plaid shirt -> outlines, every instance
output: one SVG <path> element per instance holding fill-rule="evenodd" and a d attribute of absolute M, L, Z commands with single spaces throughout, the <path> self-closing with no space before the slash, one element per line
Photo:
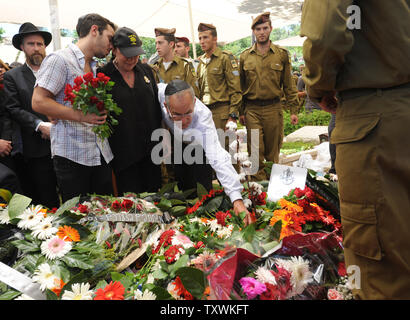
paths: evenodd
<path fill-rule="evenodd" d="M 87 123 L 64 120 L 58 120 L 57 124 L 52 126 L 50 134 L 52 157 L 56 155 L 66 158 L 74 162 L 87 166 L 96 166 L 101 164 L 101 157 L 101 153 L 108 164 L 113 159 L 113 155 L 107 139 L 101 140 L 92 130 L 93 125 Z M 53 93 L 57 102 L 67 107 L 72 107 L 70 102 L 64 101 L 64 91 L 67 83 L 74 85 L 74 79 L 80 75 L 84 75 L 85 57 L 81 50 L 75 44 L 71 44 L 66 48 L 50 54 L 44 60 L 37 75 L 36 85 L 45 89 Z M 93 62 L 92 69 L 95 75 L 97 65 Z"/>

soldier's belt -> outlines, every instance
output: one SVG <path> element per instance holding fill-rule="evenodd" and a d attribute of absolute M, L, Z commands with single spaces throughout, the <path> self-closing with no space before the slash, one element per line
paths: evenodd
<path fill-rule="evenodd" d="M 218 101 L 220 102 L 216 102 L 212 104 L 207 105 L 208 108 L 211 109 L 222 106 L 226 106 L 230 105 L 230 102 L 228 101 Z"/>
<path fill-rule="evenodd" d="M 280 98 L 278 96 L 277 98 L 264 100 L 260 99 L 253 99 L 255 100 L 245 99 L 245 103 L 259 106 L 266 106 L 275 104 L 280 102 Z"/>
<path fill-rule="evenodd" d="M 344 100 L 362 96 L 373 94 L 377 94 L 378 92 L 383 93 L 381 92 L 386 91 L 398 89 L 410 88 L 410 83 L 400 85 L 396 86 L 387 88 L 360 88 L 345 90 L 338 93 L 340 97 Z"/>

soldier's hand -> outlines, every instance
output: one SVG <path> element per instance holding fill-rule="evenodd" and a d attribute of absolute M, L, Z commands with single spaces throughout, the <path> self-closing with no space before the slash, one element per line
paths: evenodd
<path fill-rule="evenodd" d="M 4 157 L 9 155 L 12 149 L 11 141 L 0 139 L 0 157 Z"/>
<path fill-rule="evenodd" d="M 332 92 L 322 97 L 322 99 L 320 103 L 319 104 L 322 109 L 330 113 L 335 114 L 338 105 L 338 101 L 336 97 L 336 92 Z"/>
<path fill-rule="evenodd" d="M 298 116 L 294 114 L 292 114 L 290 118 L 291 119 L 291 123 L 292 125 L 296 125 L 298 122 Z"/>
<path fill-rule="evenodd" d="M 245 126 L 246 124 L 245 116 L 243 115 L 242 114 L 239 118 L 241 124 Z"/>

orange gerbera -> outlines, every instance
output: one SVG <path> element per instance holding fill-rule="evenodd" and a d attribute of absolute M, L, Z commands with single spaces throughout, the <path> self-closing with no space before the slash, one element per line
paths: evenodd
<path fill-rule="evenodd" d="M 285 237 L 294 234 L 294 232 L 292 226 L 293 222 L 290 215 L 291 211 L 284 209 L 278 209 L 280 210 L 275 210 L 273 213 L 273 217 L 271 218 L 270 223 L 271 226 L 275 225 L 278 221 L 282 221 L 280 239 L 278 240 L 282 240 Z"/>
<path fill-rule="evenodd" d="M 295 212 L 296 213 L 301 213 L 303 212 L 303 208 L 293 203 L 282 198 L 282 199 L 279 200 L 279 204 L 280 204 L 282 208 L 288 209 Z"/>
<path fill-rule="evenodd" d="M 53 292 L 59 297 L 62 290 L 66 283 L 64 283 L 62 279 L 56 279 L 54 280 L 55 286 L 53 289 L 50 290 Z"/>
<path fill-rule="evenodd" d="M 80 237 L 79 232 L 75 229 L 71 227 L 64 225 L 66 226 L 59 227 L 57 234 L 57 236 L 61 239 L 68 242 L 78 242 L 80 241 Z"/>
<path fill-rule="evenodd" d="M 111 281 L 106 287 L 102 289 L 102 288 L 98 289 L 95 294 L 94 300 L 124 300 L 124 295 L 125 289 L 121 282 L 116 281 L 114 282 Z"/>

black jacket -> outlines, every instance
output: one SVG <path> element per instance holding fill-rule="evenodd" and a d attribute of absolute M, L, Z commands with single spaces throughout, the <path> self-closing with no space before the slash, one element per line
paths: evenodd
<path fill-rule="evenodd" d="M 4 106 L 6 110 L 10 115 L 11 119 L 19 125 L 21 132 L 21 137 L 23 145 L 23 155 L 28 158 L 34 158 L 46 156 L 51 153 L 50 146 L 50 141 L 41 138 L 41 133 L 34 131 L 37 125 L 39 120 L 48 122 L 47 117 L 32 110 L 32 96 L 36 79 L 31 70 L 25 65 L 14 68 L 4 74 L 4 85 L 5 95 Z M 10 140 L 13 134 L 10 128 L 3 128 L 3 138 Z"/>
<path fill-rule="evenodd" d="M 132 165 L 150 155 L 152 148 L 159 142 L 151 142 L 151 135 L 154 130 L 161 127 L 162 116 L 160 106 L 158 99 L 158 89 L 150 66 L 139 62 L 134 69 L 135 73 L 135 79 L 134 88 L 130 88 L 111 61 L 105 66 L 97 70 L 103 73 L 110 77 L 115 84 L 111 92 L 113 99 L 123 111 L 120 115 L 115 117 L 119 122 L 117 126 L 113 126 L 114 133 L 109 139 L 110 146 L 114 155 L 112 163 L 114 170 L 119 171 Z"/>

